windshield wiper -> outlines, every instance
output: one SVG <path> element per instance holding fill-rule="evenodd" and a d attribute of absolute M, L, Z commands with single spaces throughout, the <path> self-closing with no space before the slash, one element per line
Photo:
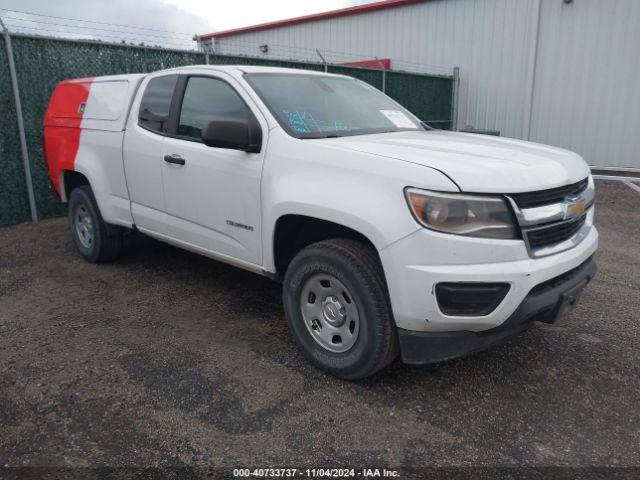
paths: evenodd
<path fill-rule="evenodd" d="M 301 139 L 318 139 L 335 138 L 339 138 L 343 136 L 344 135 L 340 135 L 332 133 L 331 134 L 321 135 L 313 135 L 298 137 Z"/>

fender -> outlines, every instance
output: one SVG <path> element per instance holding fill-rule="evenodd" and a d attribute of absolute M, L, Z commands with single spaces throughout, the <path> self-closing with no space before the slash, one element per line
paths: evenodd
<path fill-rule="evenodd" d="M 444 191 L 458 191 L 457 186 L 441 172 L 424 166 L 403 162 L 399 169 L 397 160 L 361 152 L 341 149 L 338 143 L 331 140 L 304 140 L 294 139 L 278 128 L 270 132 L 269 150 L 265 162 L 262 185 L 263 223 L 263 259 L 265 270 L 275 273 L 274 244 L 275 227 L 279 218 L 287 214 L 301 215 L 331 222 L 350 228 L 368 238 L 378 251 L 422 228 L 411 215 L 404 196 L 404 187 L 415 186 Z"/>

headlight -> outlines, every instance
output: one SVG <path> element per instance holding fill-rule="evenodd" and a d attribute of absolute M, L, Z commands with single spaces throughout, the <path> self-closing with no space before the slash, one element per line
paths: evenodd
<path fill-rule="evenodd" d="M 436 231 L 460 235 L 489 238 L 510 239 L 519 238 L 511 211 L 505 199 L 498 196 L 485 196 L 435 192 L 413 188 L 406 188 L 405 192 L 408 203 L 413 214 L 417 221 L 425 227 Z"/>

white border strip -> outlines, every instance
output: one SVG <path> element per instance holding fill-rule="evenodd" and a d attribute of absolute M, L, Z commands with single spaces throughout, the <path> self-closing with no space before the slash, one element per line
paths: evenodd
<path fill-rule="evenodd" d="M 590 166 L 591 170 L 609 171 L 630 172 L 635 172 L 640 173 L 640 168 L 630 167 L 616 167 L 596 166 L 592 165 Z"/>
<path fill-rule="evenodd" d="M 640 177 L 620 176 L 597 175 L 596 175 L 593 175 L 593 178 L 597 180 L 612 180 L 626 182 L 632 182 L 636 181 L 640 182 Z"/>
<path fill-rule="evenodd" d="M 623 183 L 632 189 L 639 193 L 640 193 L 640 186 L 639 186 L 636 184 L 629 181 L 623 181 Z"/>
<path fill-rule="evenodd" d="M 640 182 L 640 177 L 617 176 L 599 175 L 593 175 L 594 180 L 606 180 L 619 181 L 621 182 L 636 192 L 640 194 L 640 185 L 632 182 Z"/>

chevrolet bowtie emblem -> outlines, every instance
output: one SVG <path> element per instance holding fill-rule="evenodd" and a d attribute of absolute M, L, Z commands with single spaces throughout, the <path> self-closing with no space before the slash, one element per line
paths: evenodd
<path fill-rule="evenodd" d="M 566 218 L 576 217 L 580 216 L 585 211 L 586 205 L 584 201 L 580 199 L 573 200 L 568 200 L 566 204 Z"/>

